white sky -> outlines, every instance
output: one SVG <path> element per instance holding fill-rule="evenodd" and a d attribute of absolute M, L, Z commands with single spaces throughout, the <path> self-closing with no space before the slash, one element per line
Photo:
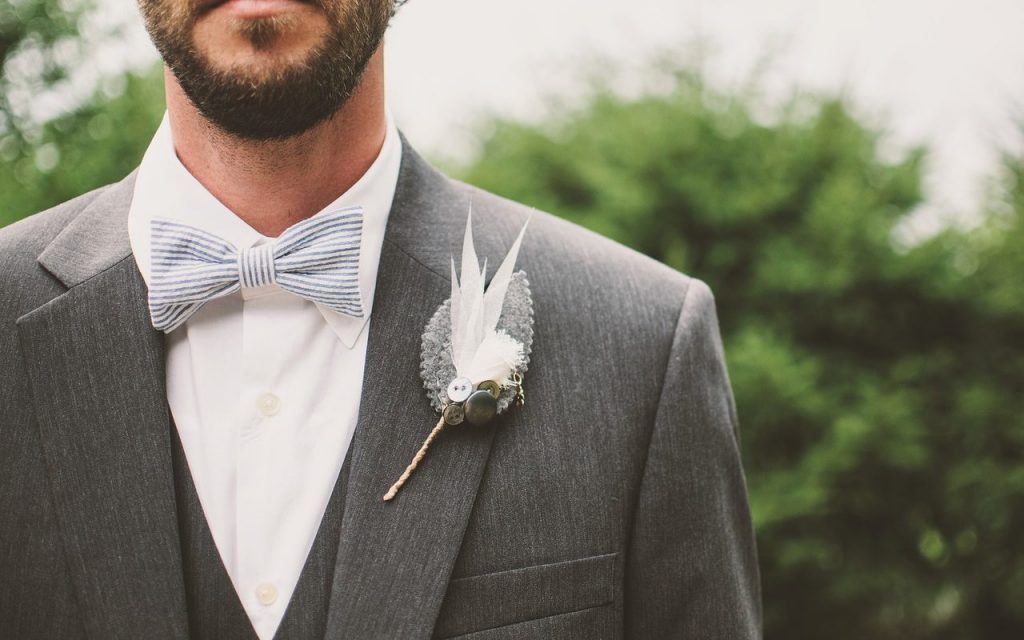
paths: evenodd
<path fill-rule="evenodd" d="M 737 86 L 767 53 L 774 53 L 767 86 L 782 97 L 794 89 L 841 91 L 853 98 L 861 113 L 888 125 L 894 146 L 926 142 L 933 150 L 928 186 L 931 203 L 922 219 L 925 227 L 977 208 L 986 176 L 992 175 L 999 145 L 1021 148 L 1011 118 L 1024 118 L 1024 0 L 568 0 L 409 0 L 387 34 L 388 98 L 399 125 L 422 152 L 456 156 L 472 148 L 469 124 L 482 110 L 527 117 L 538 114 L 545 94 L 572 91 L 580 67 L 596 55 L 638 66 L 660 49 L 679 50 L 700 38 L 714 43 L 708 67 L 713 81 L 722 87 Z M 135 63 L 156 58 L 137 17 L 128 42 Z"/>

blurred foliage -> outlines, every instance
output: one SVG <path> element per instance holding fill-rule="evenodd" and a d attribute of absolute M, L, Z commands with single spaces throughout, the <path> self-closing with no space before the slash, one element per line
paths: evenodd
<path fill-rule="evenodd" d="M 46 88 L 66 79 L 80 40 L 78 26 L 89 5 L 79 0 L 5 0 L 0 6 L 0 106 L 0 136 L 18 135 L 24 125 L 23 119 L 10 96 Z"/>
<path fill-rule="evenodd" d="M 805 97 L 767 119 L 765 103 L 754 93 L 723 94 L 707 87 L 697 72 L 677 67 L 652 73 L 651 89 L 629 96 L 599 83 L 580 105 L 555 109 L 539 124 L 492 119 L 478 157 L 457 169 L 460 178 L 567 217 L 707 281 L 715 291 L 743 432 L 743 448 L 763 574 L 767 638 L 793 639 L 954 640 L 1024 637 L 1024 287 L 1024 158 L 1007 157 L 1000 190 L 978 229 L 946 231 L 908 248 L 895 240 L 899 226 L 922 201 L 923 150 L 912 150 L 894 160 L 882 153 L 879 130 L 857 118 L 842 99 Z M 0 225 L 122 177 L 137 164 L 163 109 L 160 70 L 102 85 L 91 100 L 46 123 L 25 122 L 9 104 L 10 70 L 11 51 L 45 48 L 74 33 L 73 13 L 49 14 L 66 2 L 20 0 L 0 10 L 0 91 Z M 46 18 L 11 21 L 12 12 Z M 62 71 L 44 81 L 59 84 Z"/>
<path fill-rule="evenodd" d="M 0 173 L 0 226 L 125 176 L 137 166 L 164 112 L 162 69 L 157 67 L 145 75 L 127 74 L 104 83 L 92 99 L 70 112 L 42 125 L 32 143 L 21 154 L 0 158 L 4 168 Z"/>
<path fill-rule="evenodd" d="M 140 77 L 130 73 L 102 80 L 92 96 L 78 104 L 66 104 L 57 116 L 40 122 L 37 108 L 44 99 L 56 96 L 61 101 L 72 101 L 71 78 L 89 58 L 84 54 L 81 28 L 95 13 L 91 0 L 6 0 L 0 4 L 0 226 L 124 176 L 136 166 L 163 111 L 163 82 L 159 65 Z M 95 28 L 103 38 L 116 31 L 116 26 Z"/>
<path fill-rule="evenodd" d="M 742 426 L 744 457 L 759 543 L 768 638 L 878 640 L 1024 638 L 1024 286 L 1024 160 L 1007 158 L 1004 189 L 983 227 L 970 231 L 950 229 L 908 248 L 897 242 L 899 224 L 921 203 L 924 153 L 919 149 L 886 161 L 878 130 L 858 120 L 844 100 L 805 96 L 770 118 L 755 92 L 727 96 L 708 87 L 697 73 L 676 67 L 633 98 L 599 85 L 582 105 L 559 108 L 539 124 L 499 120 L 490 121 L 479 156 L 455 172 L 466 181 L 570 218 L 708 282 L 715 292 Z"/>

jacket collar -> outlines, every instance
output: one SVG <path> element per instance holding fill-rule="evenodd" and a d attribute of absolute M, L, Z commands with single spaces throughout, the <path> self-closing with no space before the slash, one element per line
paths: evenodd
<path fill-rule="evenodd" d="M 127 229 L 127 219 L 137 174 L 137 168 L 120 181 L 106 188 L 55 237 L 38 257 L 38 262 L 67 287 L 72 288 L 113 266 L 132 254 Z"/>

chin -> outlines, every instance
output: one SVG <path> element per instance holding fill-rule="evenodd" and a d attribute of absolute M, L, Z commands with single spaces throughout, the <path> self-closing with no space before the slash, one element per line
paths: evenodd
<path fill-rule="evenodd" d="M 237 71 L 242 68 L 266 69 L 300 63 L 308 58 L 311 53 L 329 35 L 329 25 L 322 14 L 303 4 L 308 10 L 290 12 L 279 15 L 241 19 L 227 15 L 209 14 L 196 23 L 193 35 L 195 49 L 216 68 Z"/>

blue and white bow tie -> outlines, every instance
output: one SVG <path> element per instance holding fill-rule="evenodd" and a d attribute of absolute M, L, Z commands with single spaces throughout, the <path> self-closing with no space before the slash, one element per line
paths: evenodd
<path fill-rule="evenodd" d="M 247 288 L 275 283 L 284 290 L 343 314 L 358 318 L 363 315 L 358 278 L 358 267 L 363 214 L 361 207 L 351 207 L 310 218 L 295 224 L 284 232 L 272 243 L 240 250 L 220 237 L 192 226 L 161 218 L 151 220 L 151 274 L 149 292 L 149 305 L 153 326 L 158 330 L 169 332 L 181 325 L 207 301 Z"/>

